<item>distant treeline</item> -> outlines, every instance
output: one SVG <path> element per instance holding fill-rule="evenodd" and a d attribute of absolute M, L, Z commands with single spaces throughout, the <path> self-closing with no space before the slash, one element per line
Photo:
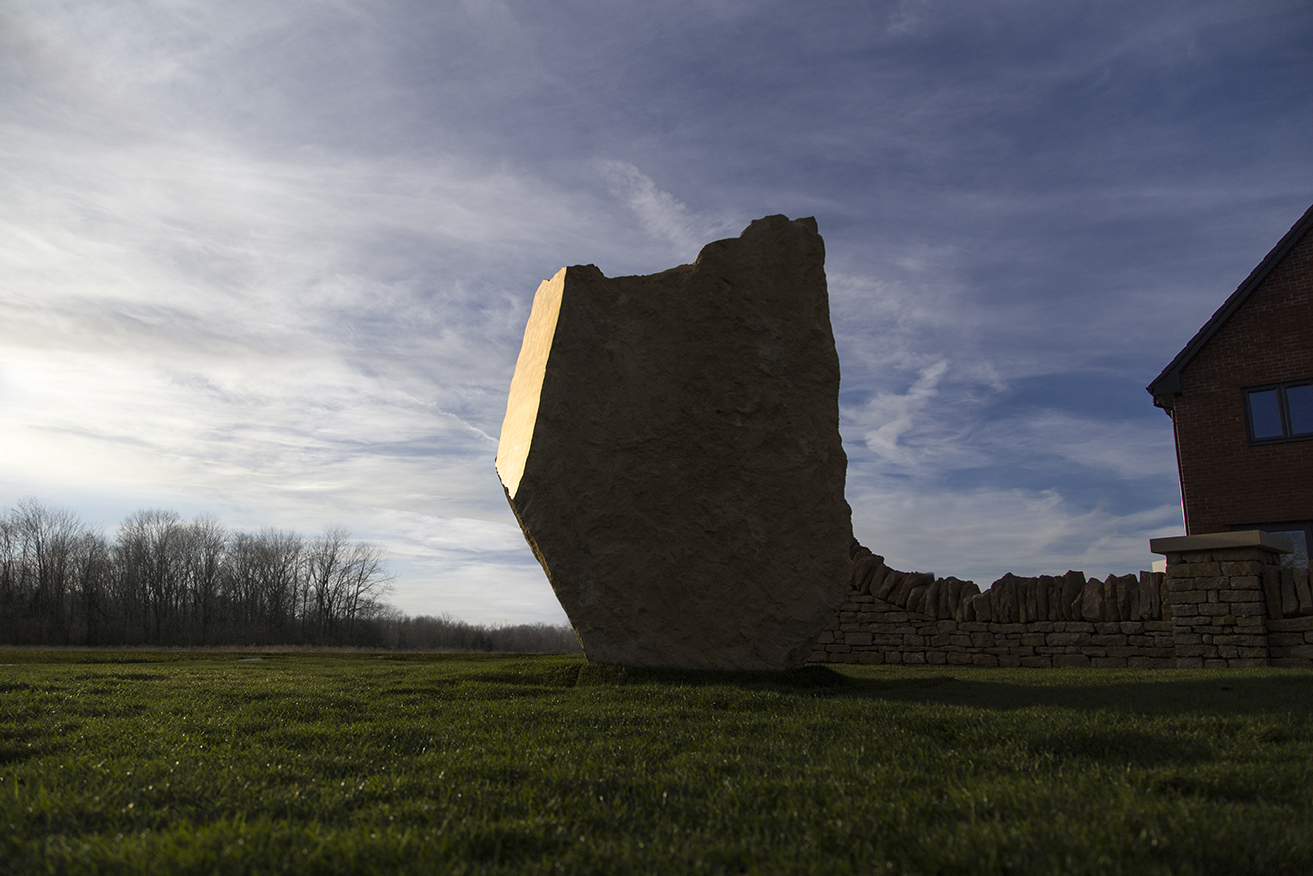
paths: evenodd
<path fill-rule="evenodd" d="M 500 625 L 490 626 L 472 624 L 444 615 L 437 617 L 428 616 L 408 617 L 397 612 L 384 617 L 379 625 L 384 635 L 381 645 L 396 650 L 457 651 L 529 653 L 578 653 L 582 651 L 576 635 L 570 627 L 541 624 Z"/>
<path fill-rule="evenodd" d="M 380 546 L 351 539 L 347 530 L 333 526 L 311 539 L 289 530 L 266 528 L 254 533 L 230 530 L 210 516 L 186 522 L 173 510 L 145 510 L 128 515 L 112 540 L 83 522 L 74 514 L 27 498 L 0 515 L 0 645 L 162 646 L 275 645 L 348 646 L 401 649 L 538 652 L 578 652 L 578 642 L 568 628 L 543 625 L 485 626 L 469 624 L 447 616 L 410 618 L 383 601 L 392 583 Z"/>

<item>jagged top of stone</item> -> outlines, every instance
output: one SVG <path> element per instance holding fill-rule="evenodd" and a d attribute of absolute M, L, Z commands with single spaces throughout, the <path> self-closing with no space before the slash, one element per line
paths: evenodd
<path fill-rule="evenodd" d="M 817 222 L 814 217 L 802 217 L 791 220 L 783 214 L 773 214 L 750 222 L 738 237 L 720 239 L 704 245 L 694 262 L 670 268 L 652 275 L 628 275 L 611 279 L 623 279 L 667 276 L 673 273 L 691 271 L 700 266 L 707 257 L 715 258 L 721 250 L 734 248 L 742 242 L 763 242 L 770 236 L 799 231 L 815 236 L 823 251 L 823 240 L 820 236 Z M 573 266 L 573 269 L 600 271 L 594 264 Z"/>
<path fill-rule="evenodd" d="M 496 457 L 496 469 L 510 498 L 515 498 L 530 449 L 540 401 L 542 386 L 565 290 L 567 274 L 590 274 L 599 279 L 608 279 L 595 264 L 564 266 L 549 279 L 543 280 L 536 292 L 513 378 Z M 791 220 L 783 214 L 775 214 L 752 221 L 738 237 L 713 241 L 702 248 L 694 262 L 649 275 L 630 275 L 611 279 L 638 280 L 669 279 L 672 274 L 690 274 L 704 268 L 714 269 L 718 262 L 739 257 L 738 249 L 749 248 L 765 255 L 778 250 L 777 238 L 785 236 L 807 238 L 805 247 L 819 254 L 819 264 L 824 262 L 824 245 L 814 216 Z M 797 251 L 793 248 L 783 248 L 784 252 Z"/>

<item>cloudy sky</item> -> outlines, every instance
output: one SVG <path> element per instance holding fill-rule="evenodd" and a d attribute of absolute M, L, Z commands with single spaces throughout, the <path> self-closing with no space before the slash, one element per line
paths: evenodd
<path fill-rule="evenodd" d="M 1143 390 L 1313 200 L 1313 6 L 1305 2 L 1154 2 L 643 0 L 221 0 L 0 0 L 0 509 L 33 495 L 107 530 L 141 507 L 214 514 L 233 527 L 285 526 L 310 534 L 333 522 L 387 546 L 398 581 L 392 602 L 410 614 L 448 612 L 476 622 L 565 620 L 513 521 L 492 465 L 513 365 L 535 287 L 564 264 L 596 263 L 607 275 L 649 273 L 694 260 L 700 247 L 766 214 L 815 215 L 827 246 L 832 312 L 843 371 L 842 420 L 856 535 L 893 565 L 990 582 L 1004 572 L 1104 574 L 1149 568 L 1148 537 L 1183 532 L 1169 421 Z"/>

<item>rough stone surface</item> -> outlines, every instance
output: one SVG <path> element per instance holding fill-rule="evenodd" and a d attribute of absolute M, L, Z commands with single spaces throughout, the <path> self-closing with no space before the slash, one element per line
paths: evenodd
<path fill-rule="evenodd" d="M 846 460 L 838 430 L 839 366 L 829 318 L 823 244 L 814 220 L 772 216 L 753 222 L 739 238 L 712 242 L 694 263 L 649 276 L 607 278 L 592 265 L 568 267 L 539 286 L 510 393 L 496 466 L 513 510 L 591 661 L 639 666 L 723 669 L 783 669 L 801 666 L 849 588 L 852 514 L 844 498 Z"/>

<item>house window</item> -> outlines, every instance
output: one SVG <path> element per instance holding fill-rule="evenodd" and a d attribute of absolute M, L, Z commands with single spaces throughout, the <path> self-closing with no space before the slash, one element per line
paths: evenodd
<path fill-rule="evenodd" d="M 1294 547 L 1294 553 L 1281 556 L 1281 564 L 1283 568 L 1304 567 L 1309 566 L 1309 550 L 1313 543 L 1313 521 L 1295 521 L 1293 522 L 1247 524 L 1230 526 L 1233 531 L 1249 530 L 1256 529 L 1290 539 Z"/>
<path fill-rule="evenodd" d="M 1251 443 L 1264 443 L 1313 438 L 1313 381 L 1300 381 L 1261 387 L 1245 390 L 1246 419 Z"/>

